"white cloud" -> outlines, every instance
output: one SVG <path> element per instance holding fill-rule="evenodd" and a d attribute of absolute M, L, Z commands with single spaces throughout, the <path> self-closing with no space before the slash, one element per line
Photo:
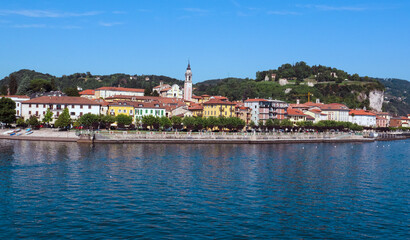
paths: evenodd
<path fill-rule="evenodd" d="M 267 14 L 272 15 L 299 15 L 301 14 L 297 12 L 287 11 L 268 11 Z"/>
<path fill-rule="evenodd" d="M 48 26 L 44 24 L 17 24 L 12 26 L 14 28 L 45 28 Z"/>
<path fill-rule="evenodd" d="M 323 11 L 363 11 L 368 9 L 364 7 L 343 6 L 338 6 L 320 5 L 296 5 L 297 7 L 304 8 L 311 8 Z"/>
<path fill-rule="evenodd" d="M 121 25 L 125 23 L 119 22 L 100 22 L 99 24 L 102 26 L 107 27 L 111 27 L 117 25 Z"/>
<path fill-rule="evenodd" d="M 16 15 L 28 17 L 41 18 L 54 18 L 73 17 L 94 16 L 102 13 L 103 12 L 96 11 L 92 11 L 79 13 L 71 12 L 59 12 L 43 10 L 0 10 L 0 15 Z"/>

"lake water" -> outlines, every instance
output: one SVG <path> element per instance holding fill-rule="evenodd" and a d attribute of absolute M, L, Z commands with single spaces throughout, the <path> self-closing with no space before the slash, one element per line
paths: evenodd
<path fill-rule="evenodd" d="M 66 239 L 169 238 L 173 239 L 212 238 L 304 239 L 319 238 L 355 239 L 373 237 L 383 239 L 409 239 L 410 193 L 410 140 L 386 142 L 333 144 L 211 145 L 159 145 L 149 144 L 85 145 L 74 143 L 55 143 L 0 140 L 0 239 L 23 238 Z"/>

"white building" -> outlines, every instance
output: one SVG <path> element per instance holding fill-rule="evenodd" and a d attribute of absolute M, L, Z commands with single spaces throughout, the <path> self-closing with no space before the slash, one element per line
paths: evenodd
<path fill-rule="evenodd" d="M 184 92 L 184 100 L 188 101 L 192 101 L 192 73 L 189 61 L 188 64 L 187 69 L 185 75 Z"/>
<path fill-rule="evenodd" d="M 327 115 L 327 120 L 340 121 L 348 122 L 349 120 L 349 113 L 350 109 L 346 106 L 343 104 L 336 103 L 333 103 L 329 104 L 324 104 L 324 105 L 320 107 L 322 111 L 322 113 Z"/>
<path fill-rule="evenodd" d="M 165 88 L 160 91 L 160 95 L 161 97 L 174 98 L 183 98 L 183 92 L 181 88 L 176 84 L 173 84 L 171 87 Z"/>
<path fill-rule="evenodd" d="M 119 87 L 102 87 L 95 90 L 95 95 L 94 93 L 95 98 L 101 98 L 106 99 L 104 98 L 110 97 L 116 95 L 136 96 L 144 96 L 144 89 L 127 88 Z"/>
<path fill-rule="evenodd" d="M 41 120 L 44 116 L 48 108 L 53 112 L 53 116 L 56 120 L 64 109 L 68 108 L 71 119 L 77 119 L 84 114 L 89 113 L 96 114 L 96 115 L 100 114 L 100 103 L 95 101 L 80 97 L 72 97 L 64 96 L 60 97 L 48 96 L 44 96 L 42 97 L 34 98 L 28 101 L 22 102 L 22 117 L 27 119 L 31 116 L 37 116 Z"/>
<path fill-rule="evenodd" d="M 144 116 L 152 115 L 153 116 L 157 116 L 159 117 L 166 116 L 166 107 L 162 106 L 162 104 L 157 102 L 134 102 L 136 103 L 131 103 L 134 105 L 135 109 L 135 115 L 136 119 L 140 119 Z"/>
<path fill-rule="evenodd" d="M 21 117 L 22 111 L 22 107 L 21 103 L 25 101 L 29 100 L 31 99 L 27 96 L 23 95 L 6 95 L 4 96 L 0 96 L 1 97 L 9 98 L 15 102 L 16 104 L 16 109 L 15 107 L 16 113 L 16 117 Z"/>
<path fill-rule="evenodd" d="M 371 112 L 363 110 L 351 110 L 349 113 L 349 122 L 355 123 L 361 126 L 370 127 L 376 127 L 376 119 L 377 115 Z"/>

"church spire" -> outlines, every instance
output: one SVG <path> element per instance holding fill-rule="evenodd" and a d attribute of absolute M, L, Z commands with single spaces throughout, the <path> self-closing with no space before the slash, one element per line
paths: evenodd
<path fill-rule="evenodd" d="M 187 70 L 191 70 L 190 63 L 189 59 L 188 61 L 188 65 Z"/>

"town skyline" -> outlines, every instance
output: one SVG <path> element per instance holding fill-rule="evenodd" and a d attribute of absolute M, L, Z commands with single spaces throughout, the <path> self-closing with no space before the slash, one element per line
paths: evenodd
<path fill-rule="evenodd" d="M 0 10 L 0 33 L 3 37 L 0 42 L 5 48 L 1 55 L 0 79 L 19 69 L 30 69 L 59 76 L 76 72 L 90 72 L 95 75 L 103 75 L 113 73 L 164 75 L 178 79 L 185 79 L 180 69 L 184 69 L 189 58 L 194 72 L 193 83 L 225 77 L 255 78 L 255 72 L 277 68 L 282 64 L 303 61 L 310 65 L 326 65 L 364 76 L 410 80 L 408 60 L 410 34 L 403 30 L 410 22 L 408 12 L 410 4 L 399 1 L 364 1 L 336 1 L 331 4 L 323 1 L 282 3 L 278 1 L 251 3 L 244 1 L 220 1 L 201 3 L 190 1 L 179 1 L 168 3 L 149 1 L 111 3 L 90 1 L 86 3 L 75 1 L 68 5 L 63 3 L 40 1 L 34 2 L 26 1 L 4 3 Z"/>

